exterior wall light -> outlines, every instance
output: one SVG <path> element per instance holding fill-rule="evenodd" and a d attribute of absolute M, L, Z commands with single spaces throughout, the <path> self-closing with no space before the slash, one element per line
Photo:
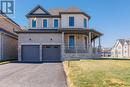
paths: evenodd
<path fill-rule="evenodd" d="M 30 41 L 33 39 L 29 38 Z"/>

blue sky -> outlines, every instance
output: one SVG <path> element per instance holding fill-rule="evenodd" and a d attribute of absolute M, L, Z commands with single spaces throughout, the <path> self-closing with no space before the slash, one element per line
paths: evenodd
<path fill-rule="evenodd" d="M 58 7 L 63 8 L 67 8 L 73 6 L 80 8 L 81 10 L 85 12 L 91 16 L 91 20 L 89 22 L 89 28 L 93 28 L 103 33 L 105 35 L 101 37 L 102 42 L 102 46 L 106 47 L 110 47 L 113 46 L 113 45 L 116 40 L 116 39 L 123 38 L 130 38 L 130 0 L 15 0 L 16 2 L 16 11 L 15 18 L 13 18 L 17 23 L 23 26 L 28 26 L 28 22 L 25 16 L 27 13 L 37 5 L 39 4 L 45 8 L 45 9 L 58 8 Z"/>

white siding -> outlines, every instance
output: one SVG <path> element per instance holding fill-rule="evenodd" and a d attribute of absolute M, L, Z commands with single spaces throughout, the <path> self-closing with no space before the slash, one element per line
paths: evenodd
<path fill-rule="evenodd" d="M 123 58 L 123 48 L 121 44 L 119 43 L 117 46 L 116 51 L 117 49 L 117 54 L 118 56 L 116 57 L 121 58 Z"/>
<path fill-rule="evenodd" d="M 125 41 L 125 43 L 123 47 L 123 55 L 124 57 L 128 57 L 129 56 L 128 53 L 128 45 Z"/>
<path fill-rule="evenodd" d="M 121 44 L 118 40 L 115 45 L 112 49 L 111 51 L 112 53 L 111 57 L 118 58 L 129 58 L 129 46 L 127 42 L 125 40 L 124 44 Z"/>

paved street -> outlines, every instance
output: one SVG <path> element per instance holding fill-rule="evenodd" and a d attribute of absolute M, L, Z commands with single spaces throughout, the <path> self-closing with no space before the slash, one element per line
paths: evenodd
<path fill-rule="evenodd" d="M 65 74 L 63 68 L 62 63 L 43 63 L 39 64 L 23 63 L 9 63 L 11 64 L 0 65 L 0 87 L 67 87 L 66 84 Z"/>

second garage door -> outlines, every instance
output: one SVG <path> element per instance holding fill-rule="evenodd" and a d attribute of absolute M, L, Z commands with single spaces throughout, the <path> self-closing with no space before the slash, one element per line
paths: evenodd
<path fill-rule="evenodd" d="M 43 61 L 51 62 L 52 61 L 61 61 L 61 57 L 60 46 L 58 45 L 43 45 L 42 48 L 42 57 Z"/>

